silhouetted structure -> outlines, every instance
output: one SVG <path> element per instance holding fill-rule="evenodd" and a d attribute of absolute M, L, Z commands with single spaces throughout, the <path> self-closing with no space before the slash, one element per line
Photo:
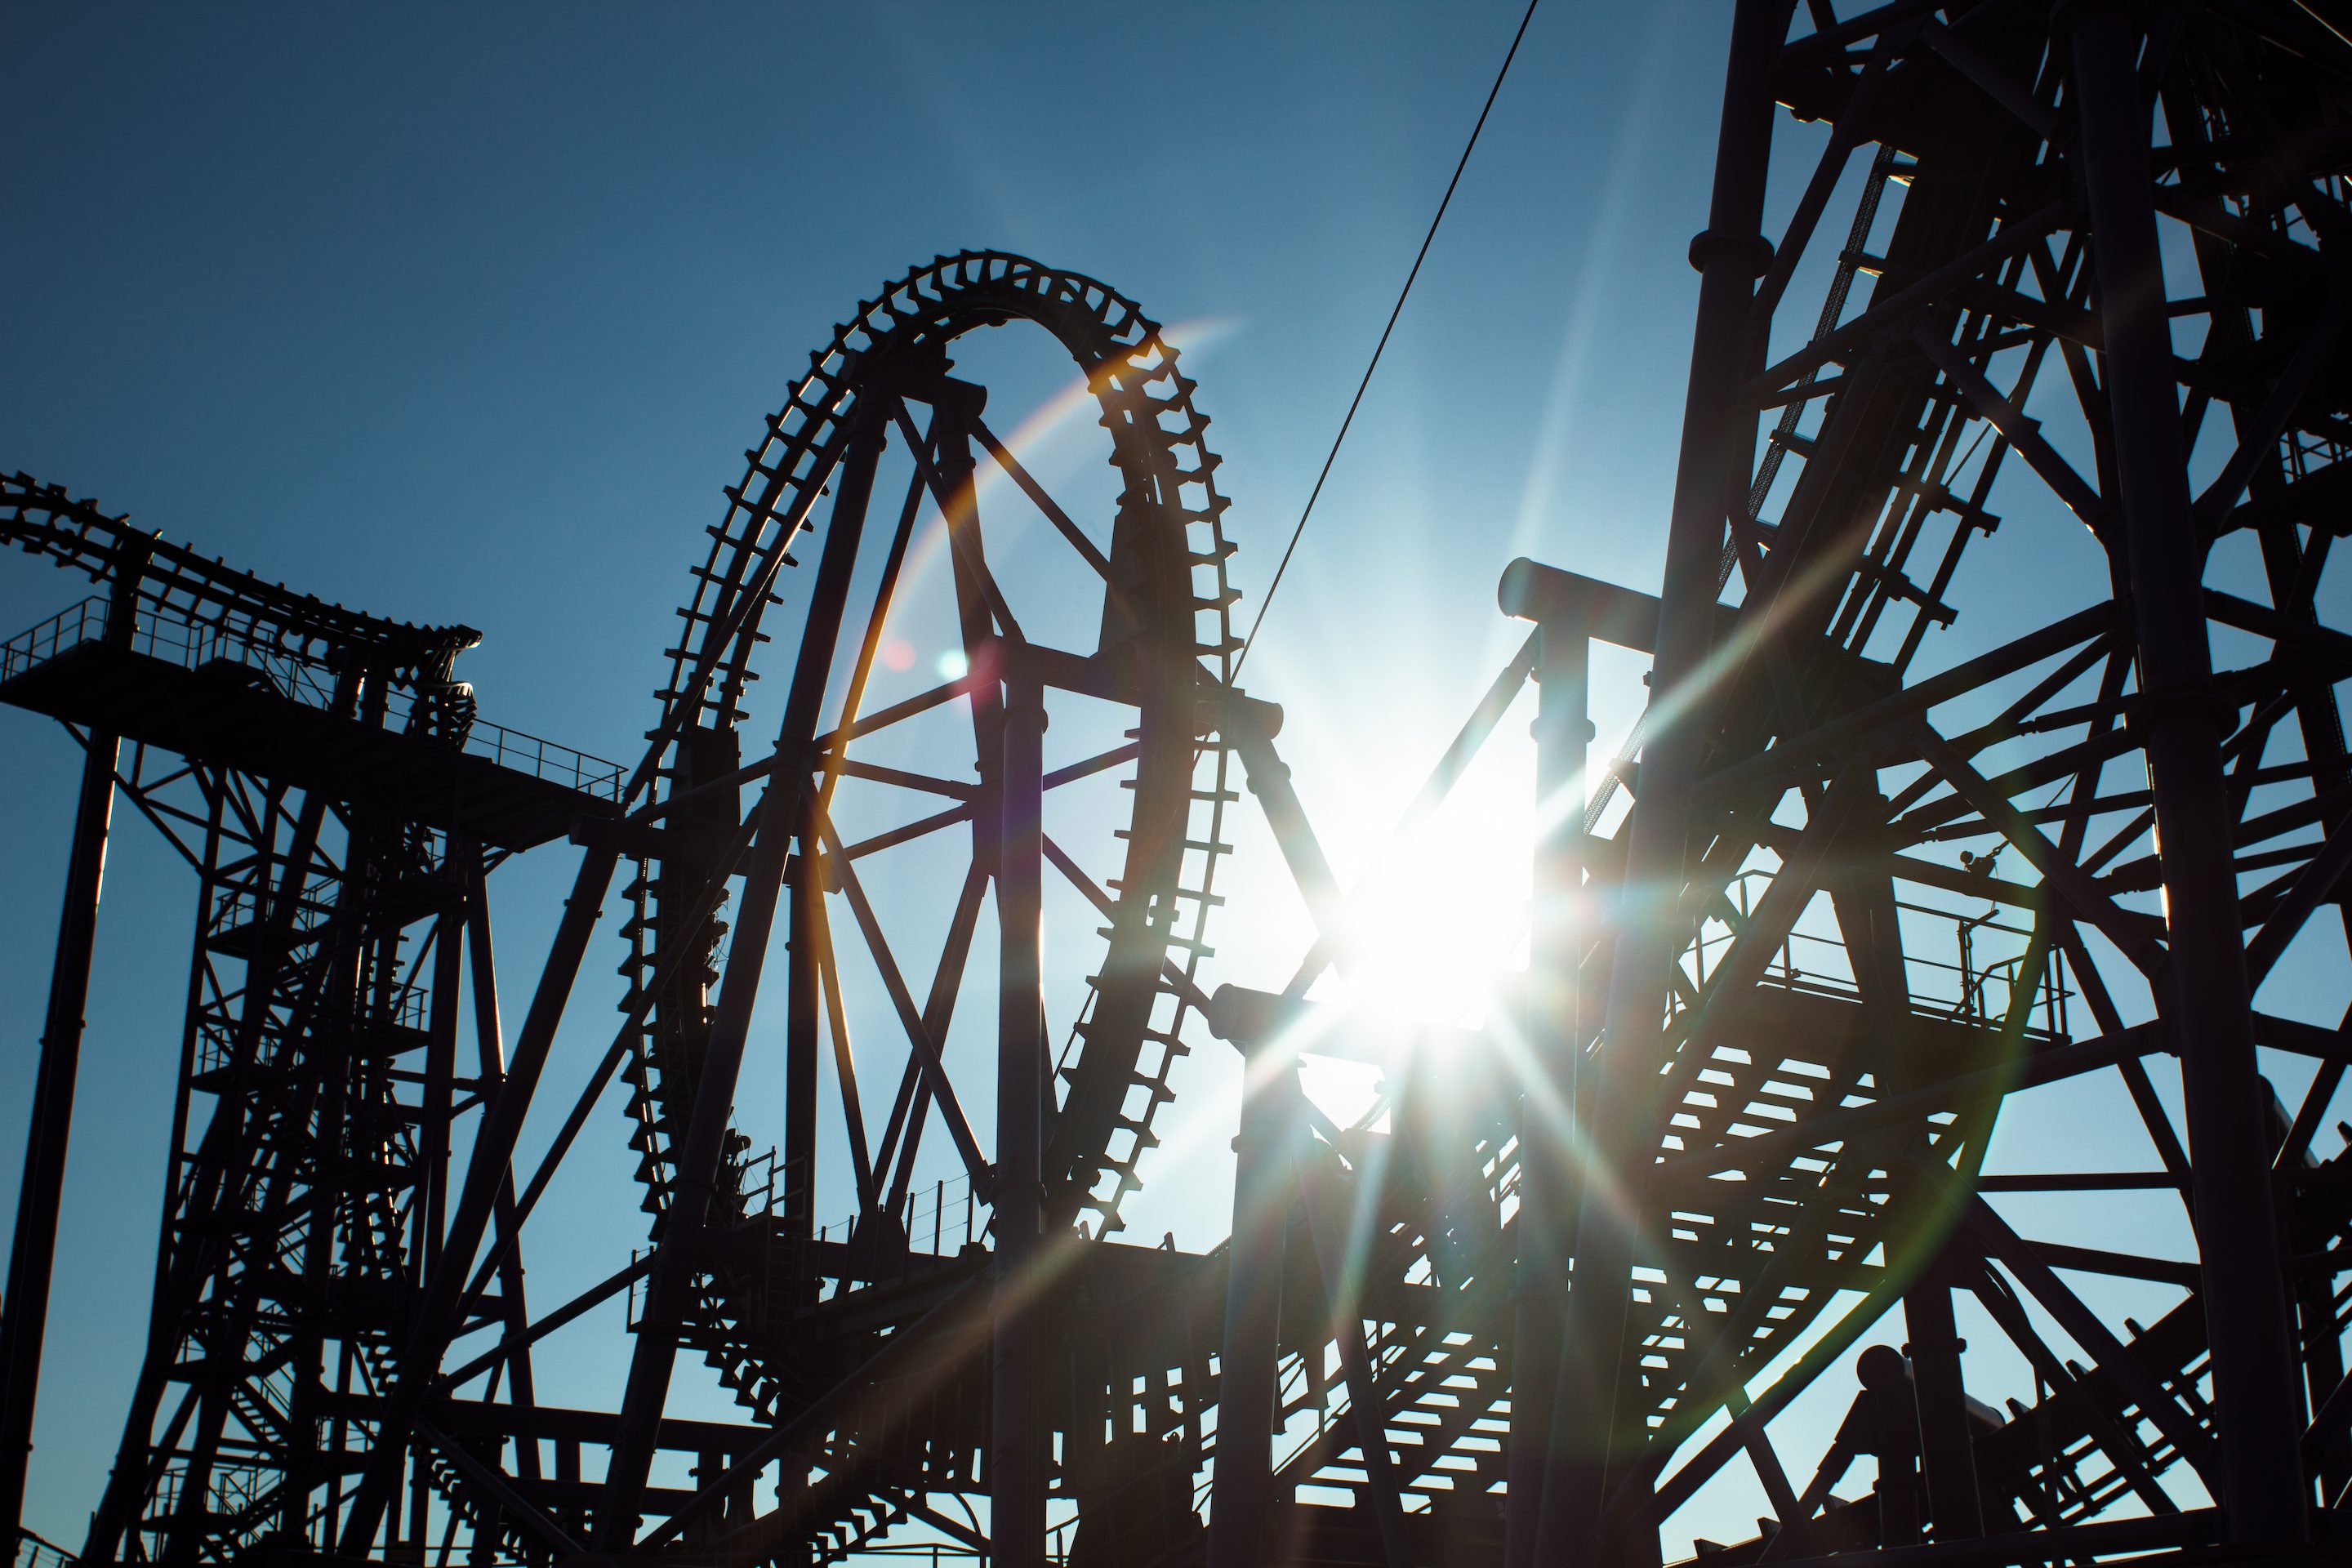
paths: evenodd
<path fill-rule="evenodd" d="M 418 1282 L 438 1255 L 453 1131 L 495 1092 L 500 1076 L 495 1006 L 478 1012 L 479 1058 L 461 1065 L 457 1035 L 465 955 L 485 996 L 492 961 L 480 880 L 488 864 L 613 809 L 616 768 L 476 719 L 472 692 L 451 670 L 474 631 L 406 626 L 328 605 L 198 557 L 20 476 L 0 482 L 0 541 L 86 574 L 104 591 L 0 647 L 0 699 L 65 721 L 87 753 L 9 1279 L 0 1499 L 18 1517 L 104 849 L 117 795 L 159 828 L 196 873 L 198 895 L 151 1335 L 121 1450 L 87 1550 L 96 1557 L 228 1557 L 260 1541 L 305 1539 L 367 1442 L 350 1405 L 386 1374 Z M 518 1280 L 500 1306 L 523 1321 Z"/>
<path fill-rule="evenodd" d="M 1526 561 L 1504 574 L 1502 608 L 1533 627 L 1415 804 L 1431 812 L 1528 683 L 1539 689 L 1531 968 L 1508 1016 L 1443 1037 L 1307 1003 L 1310 984 L 1354 957 L 1348 906 L 1276 753 L 1280 711 L 1234 689 L 1223 501 L 1189 379 L 1139 308 L 1096 282 L 997 253 L 940 258 L 859 307 L 770 423 L 698 567 L 645 758 L 624 779 L 478 766 L 447 658 L 464 641 L 273 598 L 236 634 L 289 664 L 142 653 L 128 537 L 47 492 L 12 490 L 18 529 L 97 530 L 115 595 L 79 652 L 10 662 L 0 692 L 93 731 L 33 1158 L 53 1159 L 116 731 L 184 757 L 206 805 L 186 1098 L 213 1097 L 179 1145 L 148 1373 L 89 1557 L 806 1563 L 843 1561 L 910 1526 L 1001 1564 L 1654 1564 L 1664 1522 L 1737 1464 L 1770 1503 L 1754 1540 L 1701 1550 L 1724 1564 L 1853 1554 L 1922 1568 L 2207 1552 L 2199 1561 L 2340 1555 L 2352 1478 L 2352 1157 L 2317 1142 L 2351 1054 L 2341 926 L 2352 781 L 2335 689 L 2352 663 L 2321 589 L 2344 494 L 2350 292 L 2334 273 L 2352 138 L 2352 46 L 2314 5 L 1886 7 L 1737 6 L 1664 579 L 1656 597 Z M 1113 1240 L 1180 1059 L 1205 1026 L 1247 1054 L 1231 1241 L 1202 1256 Z M 624 1083 L 652 1248 L 571 1303 L 526 1310 L 516 1238 L 603 1092 Z M 977 327 L 1042 325 L 1082 372 L 1109 439 L 1108 499 L 1062 505 L 995 433 L 948 350 Z M 488 973 L 478 846 L 517 848 L 570 829 L 583 867 L 508 1063 L 493 1010 L 462 1101 L 454 1060 L 460 947 Z M 1217 864 L 1247 786 L 1321 933 L 1285 991 L 1202 990 Z M 516 1181 L 516 1139 L 614 884 L 626 904 L 624 1024 L 537 1173 Z M 625 1292 L 635 1336 L 617 1412 L 539 1404 L 530 1345 Z M 1587 798 L 1591 643 L 1651 657 L 1652 714 Z M 785 1053 L 784 1138 L 758 1159 L 733 1112 L 762 982 Z M 1298 1093 L 1299 1050 L 1369 1056 L 1391 1070 L 1374 1112 L 1339 1127 Z M 1994 1133 L 2037 1098 L 2147 1157 L 2132 1170 Z M 735 1424 L 666 1412 L 677 1355 L 699 1353 L 746 1411 Z M 911 696 L 869 703 L 926 617 L 955 656 Z M 749 685 L 784 603 L 803 627 L 772 711 Z M 926 599 L 908 567 L 942 518 L 948 586 Z M 2254 995 L 2299 937 L 2305 993 L 2259 1010 Z M 1016 551 L 982 518 L 996 495 L 1040 520 Z M 960 1184 L 919 1179 L 924 1140 L 953 1149 Z M 788 594 L 786 547 L 813 535 L 816 556 Z M 460 1173 L 446 1130 L 480 1106 Z M 1803 1449 L 1803 1409 L 1843 1419 Z"/>

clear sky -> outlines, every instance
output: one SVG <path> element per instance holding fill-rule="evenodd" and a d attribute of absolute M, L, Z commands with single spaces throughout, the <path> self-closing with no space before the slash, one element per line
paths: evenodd
<path fill-rule="evenodd" d="M 1003 247 L 1102 278 L 1182 331 L 1228 493 L 1244 614 L 1252 614 L 1519 16 L 1503 5 L 261 7 L 9 6 L 0 23 L 13 85 L 0 103 L 0 331 L 14 373 L 0 383 L 0 468 L 21 468 L 305 592 L 414 621 L 465 621 L 487 634 L 463 664 L 490 719 L 614 758 L 635 757 L 700 532 L 804 355 L 882 281 L 941 251 Z M 1696 285 L 1683 247 L 1703 219 L 1727 6 L 1548 3 L 1535 22 L 1246 674 L 1249 689 L 1284 703 L 1301 793 L 1344 869 L 1360 865 L 1517 636 L 1493 608 L 1496 576 L 1519 552 L 1643 587 L 1655 583 Z M 72 1544 L 104 1479 L 143 1327 L 192 890 L 143 826 L 124 823 L 110 866 L 28 1523 Z M 53 724 L 0 709 L 0 1223 L 11 1211 L 69 818 L 75 753 Z M 557 847 L 494 884 L 509 1017 L 518 1010 L 572 863 Z M 555 1222 L 583 1235 L 641 1226 L 611 1112 L 593 1123 L 604 1162 Z M 0 563 L 0 636 L 79 598 L 79 583 L 24 558 Z M 1151 1200 L 1138 1227 L 1222 1235 L 1216 1176 Z M 549 1081 L 568 1098 L 606 1029 L 608 985 L 576 1006 Z M 1296 955 L 1294 916 L 1262 910 L 1263 963 L 1228 977 L 1278 982 Z M 1229 1126 L 1231 1084 L 1208 1064 L 1179 1110 Z M 1623 679 L 1598 697 L 1604 744 L 1620 736 L 1637 692 Z M 1484 790 L 1521 801 L 1517 725 Z M 1507 885 L 1507 835 L 1475 853 Z"/>

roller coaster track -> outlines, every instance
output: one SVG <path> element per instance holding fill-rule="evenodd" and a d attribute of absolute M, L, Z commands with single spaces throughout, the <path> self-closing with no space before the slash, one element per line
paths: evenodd
<path fill-rule="evenodd" d="M 354 1556 L 425 1552 L 428 1523 L 523 1562 L 847 1563 L 919 1534 L 1022 1568 L 1047 1562 L 1049 1490 L 1068 1568 L 1650 1568 L 1682 1542 L 1724 1565 L 1866 1557 L 1914 1568 L 2201 1553 L 2287 1561 L 2341 1554 L 2352 1497 L 2352 1151 L 2323 1143 L 2344 1083 L 2352 782 L 2337 691 L 2352 663 L 2328 572 L 2350 458 L 2352 44 L 2314 5 L 1737 4 L 1728 72 L 1664 582 L 1655 597 L 1528 560 L 1504 574 L 1502 605 L 1530 635 L 1432 774 L 1429 810 L 1530 688 L 1540 795 L 1528 975 L 1479 1029 L 1416 1030 L 1307 992 L 1352 954 L 1349 913 L 1272 744 L 1279 712 L 1234 691 L 1224 497 L 1176 353 L 1134 304 L 1096 282 L 995 252 L 944 257 L 893 283 L 811 357 L 707 533 L 642 758 L 605 816 L 575 826 L 583 867 L 452 1218 L 429 1267 L 399 1247 L 416 1214 L 358 1184 L 336 1197 L 352 1268 L 405 1274 L 408 1338 L 373 1334 L 366 1390 L 338 1397 L 372 1441 L 353 1487 L 281 1531 Z M 617 1079 L 652 1249 L 535 1325 L 497 1279 L 545 1179 Z M 1232 1240 L 1203 1255 L 1129 1245 L 1119 1228 L 1202 1026 L 1247 1058 Z M 991 325 L 1044 327 L 1106 430 L 1117 495 L 1089 532 L 994 433 L 949 351 Z M 1285 990 L 1206 989 L 1219 866 L 1243 784 L 1258 797 L 1318 934 Z M 622 888 L 623 1026 L 519 1205 L 507 1168 L 599 909 Z M 634 1339 L 618 1411 L 565 1411 L 461 1391 L 625 1289 Z M 1594 643 L 1649 658 L 1653 710 L 1597 791 L 1583 786 Z M 1304 1096 L 1301 1049 L 1381 1061 L 1390 1076 L 1370 1114 L 1340 1126 Z M 740 1084 L 763 970 L 785 1082 L 775 1148 Z M 117 522 L 39 501 L 40 553 L 140 549 Z M 694 1422 L 673 1413 L 676 1357 L 699 1354 L 748 1419 Z M 280 1543 L 226 1513 L 209 1535 L 145 1531 L 186 1557 Z M 274 1363 L 240 1394 L 246 1427 L 292 1426 Z M 957 1002 L 994 931 L 996 1016 L 975 1029 Z M 1093 932 L 1030 945 L 1055 875 Z M 444 644 L 417 633 L 395 668 L 446 682 Z M 489 1327 L 500 1342 L 452 1370 L 452 1342 Z M 767 691 L 760 647 L 798 637 Z M 938 1506 L 988 1496 L 989 1526 Z M 1072 809 L 1094 778 L 1116 808 Z"/>
<path fill-rule="evenodd" d="M 1223 687 L 1234 652 L 1218 468 L 1174 349 L 1134 303 L 1096 281 L 998 253 L 964 253 L 910 271 L 835 331 L 757 444 L 695 577 L 653 739 L 669 756 L 653 773 L 655 809 L 691 816 L 703 838 L 693 855 L 645 858 L 629 885 L 625 1011 L 646 1018 L 623 1070 L 646 1207 L 660 1224 L 677 1192 L 677 1163 L 709 1042 L 711 987 L 720 981 L 725 877 L 737 867 L 709 848 L 739 833 L 732 803 L 697 786 L 740 772 L 740 727 L 768 609 L 784 602 L 778 569 L 842 472 L 858 421 L 905 419 L 908 400 L 890 389 L 935 376 L 954 340 L 978 328 L 1024 321 L 1045 328 L 1073 360 L 1108 433 L 1121 494 L 1108 561 L 1113 608 L 1140 678 L 1127 867 L 1104 892 L 1106 951 L 1056 1066 L 1062 1087 L 1045 1157 L 1046 1211 L 1063 1223 L 1089 1213 L 1098 1232 L 1115 1230 L 1179 1058 L 1204 938 L 1227 801 L 1223 748 L 1212 745 L 1197 783 L 1193 687 Z M 871 1327 L 843 1346 L 829 1346 L 794 1298 L 813 1302 L 822 1271 L 809 1262 L 806 1157 L 785 1154 L 782 1211 L 746 1207 L 750 1138 L 730 1133 L 709 1220 L 754 1261 L 704 1276 L 684 1335 L 763 1421 L 853 1366 Z M 867 1235 L 909 1229 L 911 1154 L 929 1090 L 910 1068 L 891 1114 L 906 1156 L 880 1209 L 860 1198 Z M 840 715 L 833 737 L 798 736 L 824 788 L 845 769 L 854 710 Z M 943 442 L 972 440 L 940 413 L 924 439 L 923 467 L 943 463 Z M 887 598 L 878 604 L 855 680 L 862 688 Z M 987 461 L 1034 486 L 990 435 Z M 993 715 L 974 697 L 983 759 Z M 831 657 L 829 648 L 803 647 L 803 660 Z M 819 858 L 805 837 L 797 865 Z"/>
<path fill-rule="evenodd" d="M 1176 370 L 1176 353 L 1138 306 L 1096 281 L 999 253 L 966 253 L 912 270 L 837 331 L 768 428 L 730 503 L 680 616 L 689 629 L 672 657 L 657 737 L 694 727 L 730 733 L 740 720 L 766 606 L 782 602 L 773 586 L 785 550 L 840 460 L 859 393 L 856 366 L 938 356 L 962 332 L 1023 319 L 1046 327 L 1069 353 L 1098 402 L 1137 524 L 1168 531 L 1210 583 L 1192 595 L 1187 652 L 1220 682 L 1233 650 L 1223 517 L 1229 502 L 1215 490 L 1216 458 L 1201 442 L 1208 422 L 1191 404 L 1194 384 Z M 1137 1184 L 1133 1166 L 1165 1093 L 1171 1039 L 1153 1039 L 1159 1060 L 1140 1067 L 1142 1033 L 1127 1023 L 1089 1032 L 1061 1067 L 1069 1087 L 1051 1159 L 1057 1208 L 1095 1213 L 1114 1226 L 1118 1201 Z M 1200 801 L 1202 849 L 1185 869 L 1191 888 L 1135 887 L 1118 900 L 1122 935 L 1160 895 L 1187 907 L 1163 940 L 1186 950 L 1185 980 L 1198 963 L 1223 802 L 1212 791 Z M 633 1072 L 649 1209 L 667 1202 L 669 1135 L 678 1102 L 649 1046 Z M 638 982 L 660 967 L 665 931 L 683 922 L 676 911 L 663 923 L 660 861 L 645 860 L 631 898 L 643 902 L 624 974 Z M 1137 1086 L 1149 1091 L 1149 1107 L 1129 1117 L 1118 1110 Z M 656 1005 L 647 1040 L 677 1022 Z M 1139 801 L 1139 816 L 1164 807 Z M 690 1065 L 671 1075 L 694 1082 Z"/>
<path fill-rule="evenodd" d="M 326 603 L 198 554 L 194 549 L 131 527 L 127 514 L 110 515 L 91 501 L 19 472 L 0 479 L 0 543 L 80 574 L 100 586 L 126 578 L 135 581 L 143 609 L 194 625 L 213 626 L 315 663 L 334 647 L 363 647 L 380 652 L 397 680 L 446 679 L 450 659 L 481 639 L 472 628 L 415 626 Z"/>

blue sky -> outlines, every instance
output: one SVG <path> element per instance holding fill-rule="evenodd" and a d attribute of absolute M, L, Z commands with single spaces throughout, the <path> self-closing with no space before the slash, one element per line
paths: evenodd
<path fill-rule="evenodd" d="M 803 357 L 885 279 L 940 251 L 998 247 L 1095 275 L 1185 330 L 1252 615 L 1519 14 L 1509 3 L 1154 8 L 877 6 L 153 9 L 13 7 L 0 23 L 16 84 L 0 107 L 0 174 L 12 243 L 0 250 L 0 326 L 17 373 L 0 385 L 0 467 L 25 469 L 303 591 L 412 620 L 467 622 L 487 635 L 463 663 L 490 719 L 612 757 L 634 756 L 700 533 Z M 1539 12 L 1246 673 L 1249 689 L 1284 703 L 1301 792 L 1344 869 L 1359 866 L 1518 635 L 1493 609 L 1496 576 L 1519 552 L 1640 586 L 1654 584 L 1696 288 L 1683 247 L 1703 222 L 1727 8 L 1552 4 Z M 110 860 L 29 1523 L 71 1543 L 102 1481 L 142 1329 L 191 891 L 143 826 L 126 821 Z M 75 756 L 54 725 L 0 710 L 0 1222 L 9 1216 L 69 816 Z M 571 863 L 552 847 L 495 885 L 508 1015 L 518 1012 Z M 78 583 L 21 557 L 0 566 L 0 636 L 79 598 Z M 591 1173 L 558 1223 L 584 1237 L 641 1223 L 625 1180 Z M 577 1005 L 550 1083 L 568 1097 L 608 1019 L 602 991 Z M 1223 1234 L 1214 1184 L 1154 1200 L 1148 1228 Z M 1297 951 L 1295 913 L 1266 909 L 1247 927 L 1278 983 Z M 1638 692 L 1603 661 L 1598 716 L 1612 743 Z M 1230 1086 L 1208 1065 L 1182 1111 L 1229 1125 Z M 1478 791 L 1517 801 L 1517 722 Z M 1508 886 L 1508 840 L 1491 835 L 1472 857 Z"/>

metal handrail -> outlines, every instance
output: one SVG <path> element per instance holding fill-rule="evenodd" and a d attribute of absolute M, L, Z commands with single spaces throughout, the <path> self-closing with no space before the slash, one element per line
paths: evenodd
<path fill-rule="evenodd" d="M 335 706 L 336 691 L 321 665 L 222 623 L 181 619 L 141 605 L 128 643 L 132 651 L 193 670 L 229 662 L 261 673 L 280 695 L 323 710 Z M 625 772 L 622 765 L 524 731 L 477 719 L 467 722 L 456 742 L 460 752 L 608 801 L 619 800 Z M 111 605 L 105 595 L 90 595 L 0 645 L 0 686 L 103 637 Z M 394 686 L 386 693 L 384 720 L 387 727 L 411 721 L 419 695 L 406 687 Z"/>
<path fill-rule="evenodd" d="M 98 634 L 103 627 L 109 605 L 104 595 L 91 595 L 0 644 L 0 684 L 6 683 Z"/>
<path fill-rule="evenodd" d="M 1983 930 L 2030 939 L 2033 928 L 2003 921 L 1993 909 L 1982 915 L 1897 899 L 1899 910 L 1950 923 L 1957 931 L 1958 963 L 1907 950 L 1903 955 L 1906 977 L 1917 973 L 1924 978 L 1956 977 L 1953 995 L 1941 995 L 1916 984 L 1910 987 L 1906 1002 L 1915 1015 L 1979 1022 L 1986 1015 L 1986 988 L 1997 971 L 2009 971 L 2011 984 L 2020 956 L 1979 963 L 1974 957 L 1971 932 Z M 1852 999 L 1860 994 L 1853 980 L 1805 966 L 1797 960 L 1801 947 L 1843 954 L 1847 945 L 1839 938 L 1793 929 L 1783 938 L 1760 984 L 1821 995 Z M 2063 1033 L 2066 1002 L 2075 994 L 2065 984 L 2063 953 L 2053 947 L 2045 958 L 2042 973 L 2033 981 L 2045 1032 Z M 1755 906 L 1749 889 L 1759 882 L 1769 885 L 1778 872 L 1753 868 L 1735 875 L 1724 894 L 1744 918 Z M 1706 933 L 1704 929 L 1692 946 L 1699 963 L 1698 983 L 1706 982 L 1708 957 L 1738 941 L 1737 932 Z"/>
<path fill-rule="evenodd" d="M 525 732 L 477 719 L 468 726 L 461 750 L 470 754 L 485 757 L 500 766 L 529 773 L 545 782 L 568 784 L 572 789 L 612 802 L 619 801 L 625 771 L 622 765 Z"/>
<path fill-rule="evenodd" d="M 70 1568 L 77 1560 L 71 1553 L 19 1524 L 12 1550 L 11 1568 Z"/>

